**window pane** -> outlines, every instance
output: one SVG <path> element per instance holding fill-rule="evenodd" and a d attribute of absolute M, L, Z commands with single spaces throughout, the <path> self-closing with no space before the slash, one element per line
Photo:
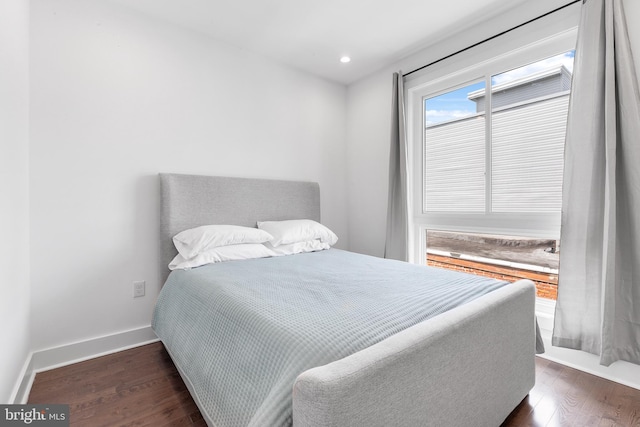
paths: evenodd
<path fill-rule="evenodd" d="M 425 133 L 424 165 L 425 169 L 424 182 L 424 212 L 485 212 L 485 115 L 477 112 L 475 103 L 469 99 L 468 94 L 485 88 L 484 82 L 480 82 L 427 99 L 424 103 L 426 128 Z"/>
<path fill-rule="evenodd" d="M 559 254 L 560 245 L 558 240 L 526 237 L 480 234 L 427 230 L 426 234 L 427 252 L 427 265 L 508 281 L 527 279 L 534 281 L 537 289 L 537 296 L 556 300 L 557 293 Z"/>
<path fill-rule="evenodd" d="M 561 212 L 564 140 L 573 64 L 573 51 L 492 76 L 492 212 Z"/>

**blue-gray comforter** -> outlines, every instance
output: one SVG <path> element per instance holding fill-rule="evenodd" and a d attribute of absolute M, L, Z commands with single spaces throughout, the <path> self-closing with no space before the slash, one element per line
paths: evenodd
<path fill-rule="evenodd" d="M 213 264 L 190 270 L 172 272 L 161 292 L 155 310 L 152 327 L 170 353 L 209 424 L 215 426 L 278 426 L 291 424 L 293 383 L 301 372 L 342 358 L 378 342 L 404 329 L 503 286 L 506 282 L 465 274 L 371 257 L 334 249 L 306 254 Z"/>

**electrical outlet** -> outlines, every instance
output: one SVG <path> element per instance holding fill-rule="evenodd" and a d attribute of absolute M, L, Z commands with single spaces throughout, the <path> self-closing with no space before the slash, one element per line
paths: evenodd
<path fill-rule="evenodd" d="M 133 296 L 134 298 L 141 297 L 145 296 L 145 288 L 146 282 L 144 281 L 136 281 L 134 282 L 133 283 Z"/>

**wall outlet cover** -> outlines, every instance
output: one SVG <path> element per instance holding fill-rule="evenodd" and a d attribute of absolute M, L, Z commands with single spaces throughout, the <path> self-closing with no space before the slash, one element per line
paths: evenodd
<path fill-rule="evenodd" d="M 141 297 L 145 296 L 145 288 L 146 282 L 144 281 L 134 281 L 133 284 L 134 291 L 133 296 L 134 298 Z"/>

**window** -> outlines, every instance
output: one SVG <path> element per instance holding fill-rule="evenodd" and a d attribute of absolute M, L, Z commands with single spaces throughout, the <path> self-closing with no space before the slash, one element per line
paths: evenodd
<path fill-rule="evenodd" d="M 559 241 L 554 239 L 453 232 L 426 230 L 426 261 L 428 265 L 512 282 L 523 279 L 527 279 L 534 282 L 537 292 L 537 296 L 549 300 L 557 300 L 559 253 L 560 248 Z"/>
<path fill-rule="evenodd" d="M 508 52 L 498 43 L 415 77 L 406 82 L 408 119 L 413 175 L 414 259 L 426 263 L 428 233 L 436 231 L 488 236 L 507 236 L 523 242 L 527 239 L 558 240 L 562 199 L 562 177 L 565 127 L 568 107 L 576 32 L 570 29 L 520 47 L 515 46 L 516 41 L 510 39 Z"/>
<path fill-rule="evenodd" d="M 564 139 L 573 65 L 574 50 L 485 78 L 491 87 L 491 96 L 487 94 L 485 81 L 474 83 L 424 99 L 425 128 L 423 153 L 424 157 L 423 212 L 532 213 L 559 213 L 561 208 L 562 173 Z"/>

